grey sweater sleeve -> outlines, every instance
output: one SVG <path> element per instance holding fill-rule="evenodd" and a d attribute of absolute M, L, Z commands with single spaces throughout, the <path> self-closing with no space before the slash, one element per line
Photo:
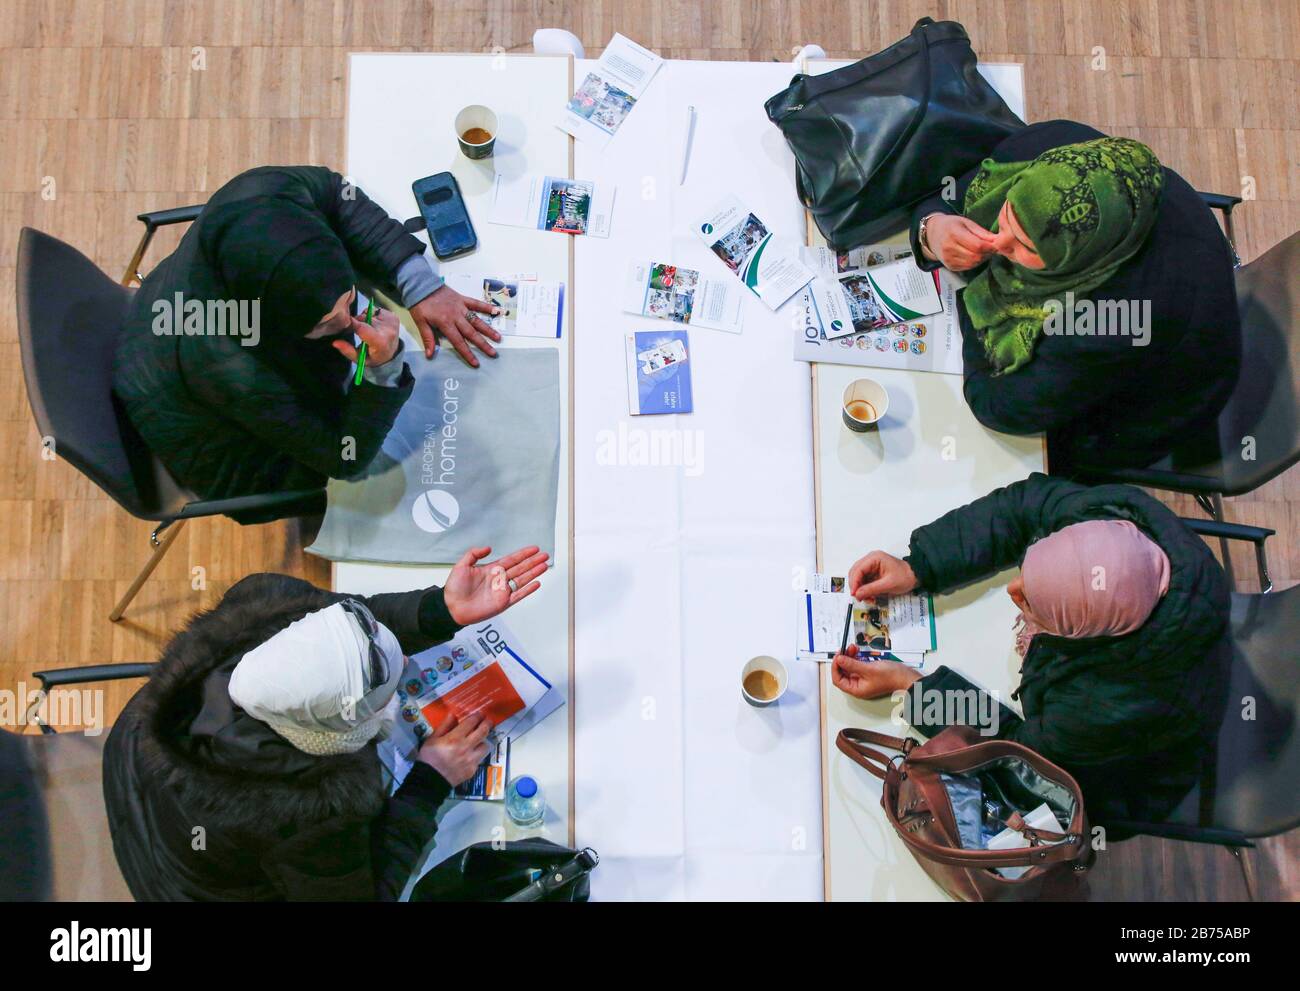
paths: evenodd
<path fill-rule="evenodd" d="M 412 255 L 403 262 L 396 272 L 395 281 L 405 307 L 410 308 L 446 284 L 434 263 L 425 253 Z"/>

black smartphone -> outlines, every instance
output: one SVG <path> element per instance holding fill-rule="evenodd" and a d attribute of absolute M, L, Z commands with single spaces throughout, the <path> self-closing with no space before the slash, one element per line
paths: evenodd
<path fill-rule="evenodd" d="M 456 179 L 449 171 L 417 180 L 411 187 L 425 223 L 435 255 L 444 260 L 464 255 L 474 250 L 477 245 L 476 235 Z"/>

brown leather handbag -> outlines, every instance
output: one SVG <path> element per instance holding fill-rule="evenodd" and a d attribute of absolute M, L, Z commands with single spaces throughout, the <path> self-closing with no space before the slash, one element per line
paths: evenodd
<path fill-rule="evenodd" d="M 861 729 L 844 729 L 837 735 L 837 748 L 884 783 L 881 803 L 892 826 L 923 869 L 947 894 L 960 901 L 1071 900 L 1083 894 L 1080 882 L 1093 859 L 1082 793 L 1072 776 L 1031 749 L 1015 742 L 986 738 L 968 726 L 947 727 L 925 744 Z M 980 832 L 1009 826 L 1021 830 L 1031 845 L 1011 850 L 984 850 Z M 1070 821 L 1067 831 L 1033 830 L 1021 818 L 1045 801 L 1060 821 Z M 1025 868 L 1018 877 L 1005 877 L 993 868 Z M 891 755 L 867 745 L 872 744 L 897 752 Z"/>

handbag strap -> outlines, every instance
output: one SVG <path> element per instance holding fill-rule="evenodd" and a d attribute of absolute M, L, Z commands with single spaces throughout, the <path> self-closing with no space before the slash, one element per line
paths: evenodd
<path fill-rule="evenodd" d="M 590 848 L 585 848 L 577 853 L 573 858 L 543 874 L 540 878 L 514 894 L 502 899 L 506 902 L 529 902 L 540 901 L 575 881 L 584 874 L 590 873 L 599 862 L 599 858 L 595 851 Z"/>
<path fill-rule="evenodd" d="M 892 765 L 892 758 L 879 751 L 863 745 L 867 743 L 877 744 L 899 752 L 906 757 L 917 743 L 910 738 L 900 738 L 863 729 L 848 728 L 840 731 L 837 736 L 836 745 L 839 750 L 870 773 L 883 780 Z"/>

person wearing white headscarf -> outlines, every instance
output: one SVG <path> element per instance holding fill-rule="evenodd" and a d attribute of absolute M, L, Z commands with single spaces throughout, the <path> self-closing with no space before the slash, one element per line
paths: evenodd
<path fill-rule="evenodd" d="M 393 900 L 399 897 L 418 858 L 436 832 L 436 813 L 456 785 L 472 777 L 485 754 L 490 722 L 476 715 L 446 722 L 424 741 L 411 770 L 393 795 L 375 747 L 392 725 L 405 657 L 450 639 L 461 626 L 483 622 L 536 591 L 548 557 L 533 546 L 485 564 L 490 547 L 471 549 L 452 570 L 445 587 L 364 597 L 328 592 L 286 575 L 253 575 L 234 586 L 213 611 L 199 616 L 169 643 L 148 684 L 126 705 L 105 746 L 104 791 L 115 855 L 136 900 Z"/>

